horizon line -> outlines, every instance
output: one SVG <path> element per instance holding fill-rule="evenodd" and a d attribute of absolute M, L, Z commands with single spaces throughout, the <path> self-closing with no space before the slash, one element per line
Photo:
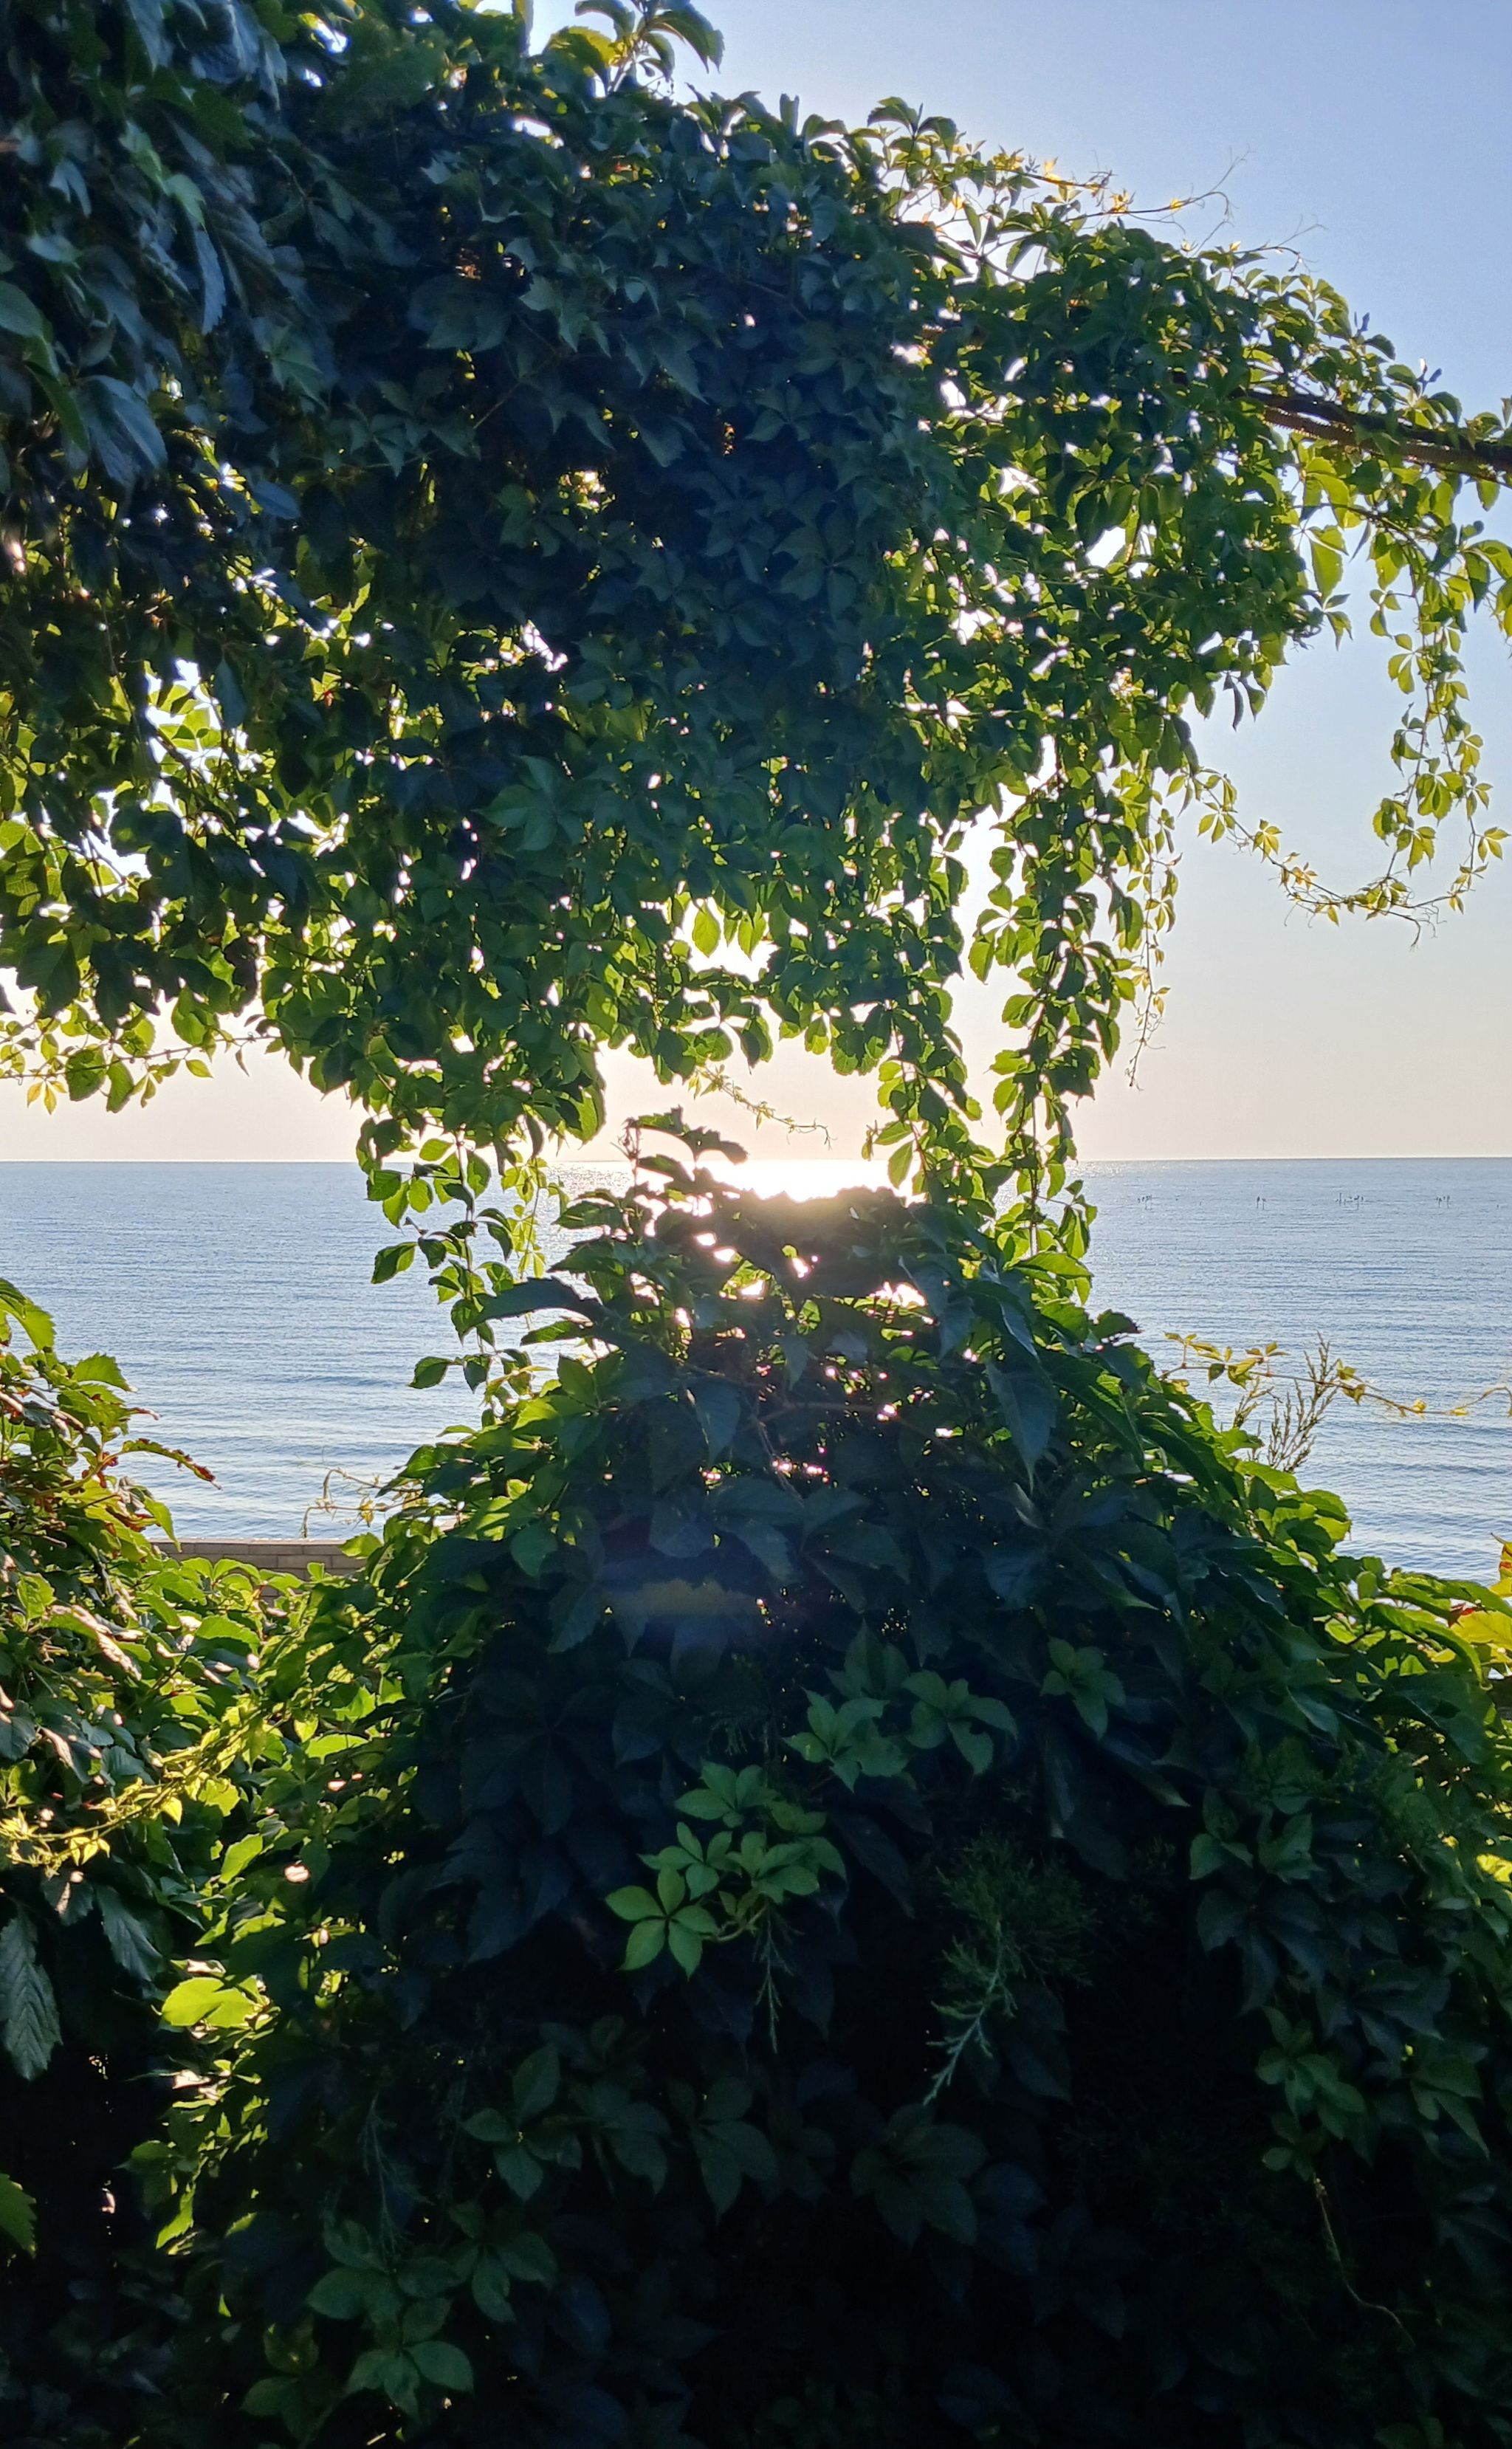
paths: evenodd
<path fill-rule="evenodd" d="M 1071 1171 L 1112 1166 L 1166 1165 L 1365 1164 L 1469 1164 L 1512 1162 L 1512 1149 L 1502 1151 L 1276 1152 L 1204 1155 L 1171 1153 L 1078 1157 L 1073 1161 Z M 359 1170 L 356 1157 L 191 1156 L 130 1156 L 62 1157 L 0 1155 L 0 1168 L 153 1167 L 320 1168 Z M 745 1162 L 764 1168 L 882 1165 L 882 1160 L 845 1156 L 781 1156 L 748 1152 Z M 564 1165 L 630 1165 L 623 1152 L 579 1149 L 563 1153 L 552 1162 Z"/>

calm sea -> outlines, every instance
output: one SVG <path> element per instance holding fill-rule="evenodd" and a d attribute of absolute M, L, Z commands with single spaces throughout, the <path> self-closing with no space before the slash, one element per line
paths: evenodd
<path fill-rule="evenodd" d="M 417 1442 L 467 1412 L 460 1389 L 416 1393 L 406 1383 L 417 1355 L 447 1348 L 449 1331 L 417 1276 L 371 1286 L 372 1253 L 389 1235 L 354 1168 L 339 1165 L 0 1164 L 0 1271 L 53 1311 L 65 1349 L 113 1351 L 166 1442 L 186 1448 L 216 1473 L 214 1487 L 152 1467 L 184 1535 L 296 1535 L 331 1473 L 364 1480 L 396 1468 Z M 1440 1415 L 1404 1423 L 1336 1405 L 1308 1469 L 1349 1502 L 1360 1544 L 1393 1560 L 1454 1573 L 1489 1574 L 1512 1524 L 1512 1427 L 1504 1396 L 1455 1419 L 1442 1414 L 1481 1388 L 1512 1379 L 1512 1160 L 1128 1164 L 1087 1168 L 1099 1214 L 1095 1242 L 1099 1301 L 1131 1313 L 1157 1351 L 1164 1333 L 1189 1331 L 1235 1346 L 1274 1340 L 1295 1354 L 1318 1336 L 1384 1388 Z M 311 1519 L 315 1534 L 341 1535 L 351 1514 Z"/>
<path fill-rule="evenodd" d="M 1446 1415 L 1483 1390 L 1512 1381 L 1512 1159 L 1137 1163 L 1087 1167 L 1087 1183 L 1099 1210 L 1094 1242 L 1098 1297 L 1134 1316 L 1155 1351 L 1166 1332 L 1191 1332 L 1234 1347 L 1275 1340 L 1294 1355 L 1319 1338 L 1387 1394 L 1429 1404 L 1428 1416 L 1405 1421 L 1336 1402 L 1303 1475 L 1340 1493 L 1351 1510 L 1359 1547 L 1396 1562 L 1448 1573 L 1494 1578 L 1502 1539 L 1512 1538 L 1512 1426 L 1505 1391 L 1455 1418 Z"/>

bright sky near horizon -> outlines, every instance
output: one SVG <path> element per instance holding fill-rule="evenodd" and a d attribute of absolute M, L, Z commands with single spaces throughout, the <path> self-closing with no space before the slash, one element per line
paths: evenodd
<path fill-rule="evenodd" d="M 953 115 L 974 136 L 1086 174 L 1107 170 L 1145 206 L 1221 187 L 1235 239 L 1294 245 L 1413 360 L 1425 357 L 1469 409 L 1497 405 L 1512 389 L 1512 153 L 1505 124 L 1512 81 L 1512 8 L 1494 0 L 1269 0 L 1258 10 L 1215 10 L 1209 0 L 704 0 L 727 40 L 720 88 L 797 93 L 805 108 L 854 120 L 889 93 Z M 1083 1113 L 1082 1152 L 1095 1157 L 1512 1154 L 1512 872 L 1492 875 L 1464 915 L 1415 942 L 1400 925 L 1321 927 L 1289 912 L 1272 881 L 1246 854 L 1192 841 L 1184 860 L 1166 1021 L 1133 1090 L 1115 1073 Z M 1274 818 L 1329 876 L 1347 881 L 1368 870 L 1367 813 L 1384 782 L 1394 694 L 1370 646 L 1313 649 L 1284 676 L 1260 723 L 1212 747 L 1239 782 L 1249 814 Z M 48 1116 L 0 1090 L 0 1158 L 341 1158 L 354 1144 L 351 1109 L 319 1097 L 280 1064 L 262 1057 L 247 1071 L 174 1084 L 147 1110 L 111 1118 L 92 1105 Z M 785 1053 L 752 1087 L 788 1114 L 824 1123 L 835 1153 L 853 1150 L 874 1111 L 870 1088 Z M 1512 801 L 1512 679 L 1504 650 L 1489 636 L 1474 658 L 1478 710 L 1503 823 Z M 819 1153 L 819 1141 L 751 1129 L 728 1108 L 708 1115 L 772 1157 Z M 997 1000 L 972 989 L 959 1009 L 974 1058 L 991 1054 Z M 622 1062 L 610 1067 L 618 1113 L 666 1096 Z M 554 0 L 538 32 L 572 13 Z"/>

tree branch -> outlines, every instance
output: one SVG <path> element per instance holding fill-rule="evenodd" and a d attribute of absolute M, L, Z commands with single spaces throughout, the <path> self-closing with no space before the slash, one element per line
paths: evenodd
<path fill-rule="evenodd" d="M 1278 394 L 1259 393 L 1258 402 L 1267 421 L 1315 438 L 1364 450 L 1382 440 L 1395 454 L 1412 463 L 1503 484 L 1512 482 L 1512 442 L 1477 441 L 1462 428 L 1432 429 L 1374 413 L 1349 409 L 1335 401 L 1291 389 Z"/>

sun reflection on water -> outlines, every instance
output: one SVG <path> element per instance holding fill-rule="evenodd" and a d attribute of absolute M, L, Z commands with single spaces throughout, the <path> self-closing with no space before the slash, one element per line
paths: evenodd
<path fill-rule="evenodd" d="M 763 1197 L 784 1195 L 798 1200 L 827 1198 L 851 1187 L 885 1188 L 886 1169 L 882 1161 L 842 1157 L 780 1159 L 755 1158 L 740 1164 L 714 1154 L 702 1161 L 708 1170 L 736 1186 Z M 565 1167 L 569 1179 L 597 1182 L 615 1188 L 629 1183 L 632 1173 L 628 1161 Z M 649 1143 L 648 1154 L 663 1145 L 658 1141 Z"/>

